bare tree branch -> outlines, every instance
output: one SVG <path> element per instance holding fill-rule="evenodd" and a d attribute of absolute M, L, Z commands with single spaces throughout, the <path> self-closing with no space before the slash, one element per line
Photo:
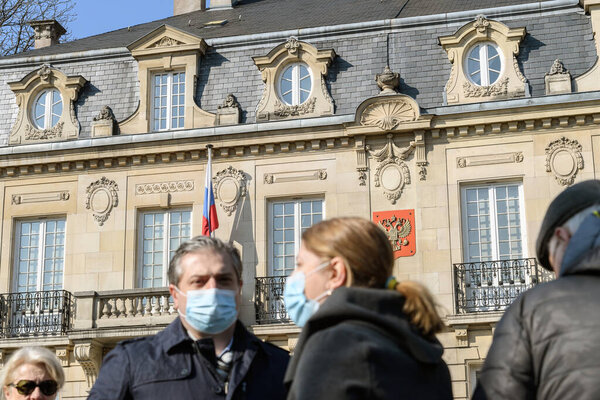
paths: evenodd
<path fill-rule="evenodd" d="M 14 54 L 29 50 L 31 49 L 34 43 L 34 34 L 33 30 L 28 23 L 32 21 L 55 19 L 66 28 L 75 19 L 74 6 L 74 0 L 0 0 L 0 53 L 2 56 Z M 70 39 L 70 35 L 63 36 L 62 41 Z"/>

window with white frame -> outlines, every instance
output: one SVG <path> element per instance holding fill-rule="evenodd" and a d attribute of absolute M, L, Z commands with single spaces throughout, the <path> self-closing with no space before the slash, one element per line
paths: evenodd
<path fill-rule="evenodd" d="M 462 187 L 463 239 L 465 246 L 465 262 L 475 262 L 516 259 L 526 257 L 525 234 L 525 219 L 523 211 L 523 189 L 521 183 L 503 183 L 478 186 Z"/>
<path fill-rule="evenodd" d="M 279 94 L 284 103 L 288 105 L 299 105 L 305 102 L 309 98 L 312 88 L 312 77 L 310 69 L 306 64 L 300 63 L 295 63 L 286 67 L 280 75 L 279 84 Z"/>
<path fill-rule="evenodd" d="M 273 276 L 287 276 L 292 273 L 295 267 L 295 257 L 299 250 L 302 233 L 308 228 L 314 224 L 324 219 L 324 201 L 321 199 L 299 199 L 297 200 L 290 200 L 274 201 L 269 204 L 269 222 L 270 232 L 269 249 L 270 269 L 269 273 Z"/>
<path fill-rule="evenodd" d="M 54 127 L 58 122 L 62 114 L 63 108 L 62 98 L 60 92 L 56 89 L 45 89 L 38 94 L 33 104 L 32 111 L 32 119 L 36 127 L 43 130 Z"/>
<path fill-rule="evenodd" d="M 148 211 L 140 213 L 139 246 L 139 259 L 140 283 L 141 288 L 163 287 L 168 285 L 167 271 L 169 262 L 180 244 L 191 238 L 191 210 L 171 210 L 167 211 Z"/>
<path fill-rule="evenodd" d="M 152 96 L 152 126 L 154 131 L 168 130 L 173 129 L 179 129 L 184 127 L 185 101 L 185 72 L 167 72 L 163 73 L 158 73 L 153 75 Z"/>
<path fill-rule="evenodd" d="M 61 290 L 63 286 L 64 263 L 65 253 L 65 218 L 54 218 L 52 219 L 45 219 L 18 221 L 16 225 L 15 246 L 16 250 L 14 259 L 15 265 L 14 291 L 18 293 L 41 291 Z"/>
<path fill-rule="evenodd" d="M 480 43 L 472 47 L 468 52 L 466 66 L 468 78 L 477 85 L 482 86 L 488 86 L 494 84 L 500 77 L 502 70 L 502 56 L 500 48 L 495 44 L 487 42 L 489 43 Z"/>

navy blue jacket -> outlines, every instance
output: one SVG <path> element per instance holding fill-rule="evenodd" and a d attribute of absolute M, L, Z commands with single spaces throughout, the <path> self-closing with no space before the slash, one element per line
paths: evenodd
<path fill-rule="evenodd" d="M 285 390 L 283 384 L 283 377 L 289 358 L 287 352 L 273 345 L 263 342 L 247 331 L 238 320 L 231 349 L 234 354 L 227 392 L 223 383 L 216 370 L 216 358 L 212 339 L 202 339 L 194 342 L 189 336 L 178 318 L 162 331 L 153 336 L 120 342 L 105 358 L 98 377 L 87 399 L 97 400 L 146 399 L 285 399 Z"/>

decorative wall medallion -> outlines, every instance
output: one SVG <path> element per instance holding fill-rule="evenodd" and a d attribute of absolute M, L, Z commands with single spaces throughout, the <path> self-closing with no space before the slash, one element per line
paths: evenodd
<path fill-rule="evenodd" d="M 545 149 L 546 155 L 546 172 L 552 172 L 559 184 L 567 186 L 573 184 L 578 171 L 584 168 L 583 158 L 581 152 L 583 147 L 575 140 L 571 140 L 564 137 L 550 143 Z"/>
<path fill-rule="evenodd" d="M 279 117 L 297 116 L 312 113 L 314 110 L 316 102 L 316 97 L 312 97 L 300 105 L 284 105 L 279 100 L 275 101 L 273 114 Z"/>
<path fill-rule="evenodd" d="M 100 226 L 102 226 L 108 218 L 113 208 L 115 208 L 118 204 L 118 187 L 115 181 L 102 177 L 101 179 L 89 185 L 86 190 L 87 195 L 86 204 L 86 209 L 91 209 L 94 217 Z"/>
<path fill-rule="evenodd" d="M 464 95 L 466 97 L 492 97 L 497 96 L 506 95 L 508 91 L 508 87 L 509 79 L 505 78 L 499 81 L 493 85 L 487 86 L 478 86 L 474 85 L 467 81 L 468 82 L 463 83 Z"/>
<path fill-rule="evenodd" d="M 404 148 L 399 148 L 393 143 L 391 134 L 387 136 L 388 140 L 387 145 L 377 152 L 373 154 L 379 164 L 375 171 L 374 182 L 375 187 L 383 187 L 385 196 L 394 205 L 399 198 L 405 185 L 410 183 L 410 173 L 408 167 L 404 161 L 408 155 L 414 150 L 414 143 Z"/>
<path fill-rule="evenodd" d="M 361 118 L 361 124 L 365 126 L 376 126 L 384 130 L 391 130 L 398 126 L 401 122 L 417 120 L 418 116 L 411 104 L 402 100 L 395 100 L 397 101 L 376 103 L 368 106 L 364 111 Z"/>
<path fill-rule="evenodd" d="M 70 197 L 69 191 L 60 191 L 58 192 L 35 193 L 19 194 L 12 195 L 11 203 L 14 205 L 43 202 L 58 201 L 67 201 Z"/>
<path fill-rule="evenodd" d="M 194 188 L 194 180 L 184 180 L 182 181 L 175 181 L 156 183 L 139 184 L 135 186 L 135 191 L 136 195 L 154 194 L 161 193 L 170 193 L 188 191 L 192 191 Z"/>
<path fill-rule="evenodd" d="M 229 217 L 236 210 L 239 199 L 246 196 L 247 192 L 246 181 L 247 183 L 246 177 L 244 172 L 236 169 L 229 165 L 226 169 L 219 171 L 213 179 L 213 183 L 215 188 L 215 200 L 219 201 L 222 207 Z"/>
<path fill-rule="evenodd" d="M 407 210 L 400 210 L 377 212 L 373 212 L 373 222 L 377 224 L 386 234 L 394 252 L 394 258 L 396 258 L 414 255 L 416 250 L 416 242 L 414 208 Z"/>

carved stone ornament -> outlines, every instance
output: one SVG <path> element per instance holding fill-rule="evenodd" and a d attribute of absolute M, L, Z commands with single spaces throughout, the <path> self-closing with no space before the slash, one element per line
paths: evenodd
<path fill-rule="evenodd" d="M 229 165 L 226 169 L 219 171 L 213 179 L 213 183 L 215 190 L 215 200 L 218 200 L 221 206 L 228 216 L 230 216 L 236 211 L 239 200 L 247 195 L 247 181 L 245 173 Z"/>
<path fill-rule="evenodd" d="M 173 38 L 167 36 L 163 36 L 160 40 L 156 42 L 152 45 L 150 47 L 158 48 L 159 47 L 168 47 L 181 45 L 185 43 L 183 43 Z"/>
<path fill-rule="evenodd" d="M 49 79 L 52 74 L 52 70 L 49 64 L 43 64 L 40 68 L 36 73 L 39 77 L 40 77 L 41 81 L 45 83 L 49 81 Z"/>
<path fill-rule="evenodd" d="M 564 66 L 564 64 L 558 59 L 556 59 L 551 67 L 550 71 L 545 75 L 545 83 L 546 95 L 570 93 L 572 92 L 571 74 Z"/>
<path fill-rule="evenodd" d="M 482 15 L 478 15 L 475 22 L 473 23 L 473 27 L 480 33 L 485 33 L 488 28 L 490 25 L 489 21 Z"/>
<path fill-rule="evenodd" d="M 394 94 L 399 85 L 400 77 L 400 73 L 392 72 L 388 65 L 385 66 L 383 73 L 377 74 L 375 78 L 376 83 L 382 91 L 380 94 Z"/>
<path fill-rule="evenodd" d="M 93 118 L 93 121 L 114 121 L 115 119 L 114 115 L 111 108 L 107 105 L 105 105 L 101 110 L 97 116 Z"/>
<path fill-rule="evenodd" d="M 285 49 L 287 49 L 288 53 L 292 55 L 295 55 L 300 47 L 300 44 L 297 38 L 293 36 L 289 37 L 285 44 Z"/>
<path fill-rule="evenodd" d="M 384 196 L 394 205 L 401 195 L 403 189 L 406 184 L 410 184 L 410 174 L 409 169 L 404 161 L 414 149 L 414 144 L 412 143 L 408 146 L 404 148 L 398 148 L 393 142 L 391 133 L 387 136 L 388 142 L 382 149 L 372 154 L 379 163 L 375 171 L 374 180 L 374 187 L 383 187 Z"/>
<path fill-rule="evenodd" d="M 584 166 L 583 158 L 581 153 L 582 147 L 578 141 L 569 139 L 562 137 L 550 143 L 545 149 L 546 155 L 546 172 L 551 172 L 559 184 L 566 186 L 571 185 L 574 181 L 579 170 L 582 170 Z"/>
<path fill-rule="evenodd" d="M 216 118 L 216 125 L 228 125 L 235 124 L 239 123 L 240 117 L 240 106 L 235 97 L 232 93 L 229 93 L 222 104 L 218 106 Z"/>
<path fill-rule="evenodd" d="M 233 108 L 239 108 L 239 104 L 236 99 L 234 95 L 231 93 L 229 93 L 222 104 L 218 106 L 218 109 Z"/>
<path fill-rule="evenodd" d="M 94 218 L 101 227 L 109 217 L 113 208 L 117 207 L 118 203 L 118 187 L 115 181 L 103 177 L 99 180 L 94 182 L 87 187 L 86 191 L 87 195 L 86 204 L 86 209 L 91 209 L 93 213 Z"/>
<path fill-rule="evenodd" d="M 136 195 L 156 194 L 165 193 L 170 193 L 188 191 L 192 191 L 194 188 L 194 180 L 184 180 L 182 181 L 173 181 L 157 183 L 153 183 L 139 184 L 135 186 L 135 191 Z"/>
<path fill-rule="evenodd" d="M 509 79 L 505 78 L 500 80 L 494 84 L 489 86 L 478 86 L 471 83 L 467 81 L 463 84 L 464 94 L 465 97 L 488 97 L 503 96 L 507 94 L 508 90 L 508 85 Z"/>
<path fill-rule="evenodd" d="M 316 101 L 316 97 L 312 97 L 300 105 L 287 105 L 283 104 L 278 100 L 275 101 L 273 114 L 279 117 L 298 116 L 309 114 L 314 112 Z"/>
<path fill-rule="evenodd" d="M 560 59 L 556 59 L 553 63 L 550 70 L 546 75 L 567 74 L 569 74 L 569 72 L 565 67 L 561 60 Z"/>
<path fill-rule="evenodd" d="M 102 357 L 102 348 L 96 343 L 90 343 L 76 344 L 73 351 L 75 359 L 78 361 L 83 370 L 86 377 L 88 387 L 92 387 L 97 377 L 101 363 Z"/>
<path fill-rule="evenodd" d="M 361 116 L 360 123 L 365 126 L 376 126 L 383 130 L 387 131 L 395 129 L 400 123 L 404 122 L 415 121 L 418 117 L 418 113 L 413 104 L 403 99 L 395 99 L 397 100 L 382 102 L 377 102 L 366 107 Z"/>
<path fill-rule="evenodd" d="M 39 130 L 28 124 L 26 125 L 24 137 L 26 141 L 31 141 L 52 139 L 61 138 L 64 126 L 64 122 L 59 122 L 53 127 L 49 129 Z"/>

